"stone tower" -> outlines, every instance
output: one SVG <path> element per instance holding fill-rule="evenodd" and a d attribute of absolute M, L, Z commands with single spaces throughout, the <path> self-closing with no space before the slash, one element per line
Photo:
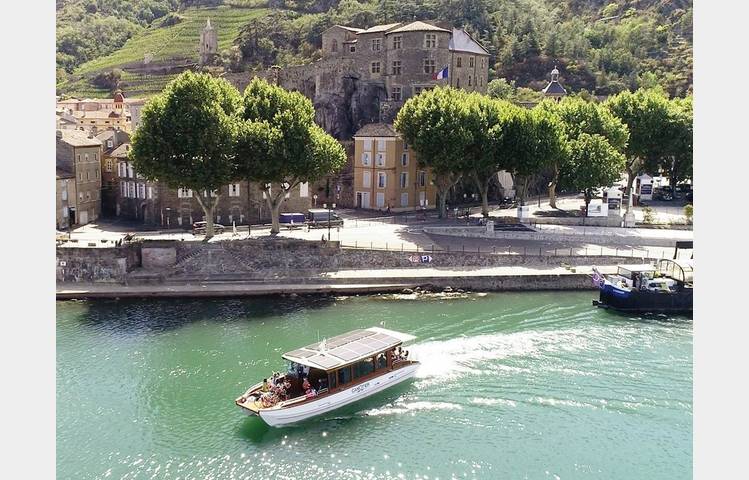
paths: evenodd
<path fill-rule="evenodd" d="M 559 75 L 560 73 L 556 66 L 551 72 L 551 80 L 549 83 L 542 91 L 546 97 L 553 98 L 556 102 L 560 101 L 562 97 L 566 96 L 566 91 L 563 86 L 559 82 Z"/>
<path fill-rule="evenodd" d="M 200 65 L 207 65 L 212 63 L 218 52 L 218 48 L 217 35 L 216 31 L 211 24 L 208 18 L 206 24 L 201 33 L 199 49 L 200 53 Z"/>

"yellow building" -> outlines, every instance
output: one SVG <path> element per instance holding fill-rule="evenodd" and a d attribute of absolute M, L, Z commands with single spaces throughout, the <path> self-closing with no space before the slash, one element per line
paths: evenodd
<path fill-rule="evenodd" d="M 390 124 L 378 123 L 365 125 L 354 136 L 354 194 L 356 208 L 398 211 L 414 210 L 422 207 L 434 208 L 436 203 L 436 189 L 431 180 L 431 173 L 428 169 L 420 168 L 415 154 Z"/>

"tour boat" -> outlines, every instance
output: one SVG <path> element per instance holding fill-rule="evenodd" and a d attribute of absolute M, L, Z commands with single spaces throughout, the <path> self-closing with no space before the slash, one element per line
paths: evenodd
<path fill-rule="evenodd" d="M 629 312 L 668 313 L 691 312 L 693 308 L 693 262 L 689 260 L 660 259 L 657 264 L 619 265 L 615 275 L 602 275 L 594 266 L 593 283 L 600 289 L 599 300 L 592 303 L 596 306 Z"/>
<path fill-rule="evenodd" d="M 411 335 L 377 327 L 351 331 L 286 353 L 281 357 L 289 362 L 287 372 L 283 374 L 276 374 L 250 388 L 234 402 L 246 413 L 258 416 L 270 426 L 280 426 L 296 423 L 333 410 L 367 397 L 411 378 L 419 367 L 419 362 L 408 358 L 408 352 L 402 348 L 403 344 L 417 338 Z"/>

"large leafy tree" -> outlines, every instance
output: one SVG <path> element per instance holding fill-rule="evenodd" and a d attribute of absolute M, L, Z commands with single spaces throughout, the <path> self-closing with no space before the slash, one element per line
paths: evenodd
<path fill-rule="evenodd" d="M 257 78 L 250 83 L 244 94 L 243 121 L 239 128 L 235 175 L 259 183 L 271 212 L 272 223 L 271 234 L 280 232 L 279 215 L 280 206 L 289 192 L 301 183 L 316 181 L 342 168 L 346 161 L 346 155 L 342 146 L 314 123 L 314 109 L 310 100 L 297 92 L 291 92 Z"/>
<path fill-rule="evenodd" d="M 129 154 L 137 171 L 148 179 L 162 182 L 171 188 L 184 188 L 191 189 L 203 210 L 207 224 L 206 239 L 214 235 L 213 221 L 215 208 L 220 196 L 214 192 L 231 180 L 234 170 L 233 166 L 238 117 L 242 109 L 241 95 L 228 81 L 207 75 L 185 72 L 167 85 L 163 92 L 150 100 L 143 109 L 142 123 L 132 138 L 132 147 Z"/>
<path fill-rule="evenodd" d="M 592 135 L 597 134 L 606 138 L 610 145 L 622 153 L 626 147 L 629 136 L 629 132 L 626 126 L 607 109 L 597 103 L 586 101 L 580 98 L 566 98 L 559 102 L 548 100 L 543 102 L 534 108 L 545 111 L 549 115 L 556 115 L 561 122 L 566 142 L 574 142 L 584 133 Z M 560 180 L 560 174 L 564 173 L 564 168 L 568 160 L 567 155 L 570 149 L 562 149 L 557 157 L 550 159 L 549 165 L 552 171 L 552 180 L 549 186 L 549 203 L 552 208 L 556 208 L 556 189 Z"/>
<path fill-rule="evenodd" d="M 688 96 L 684 98 L 678 98 L 670 100 L 670 108 L 667 122 L 663 129 L 667 142 L 661 149 L 660 155 L 648 157 L 645 162 L 645 169 L 650 172 L 664 172 L 669 178 L 671 186 L 675 186 L 682 180 L 692 177 L 693 157 L 693 128 L 692 97 Z"/>
<path fill-rule="evenodd" d="M 586 212 L 593 195 L 593 190 L 602 185 L 608 185 L 619 179 L 625 164 L 625 156 L 611 144 L 603 135 L 582 133 L 578 137 L 570 142 L 569 160 L 567 166 L 570 174 L 564 178 L 565 184 L 579 191 L 583 191 L 585 200 Z"/>
<path fill-rule="evenodd" d="M 431 169 L 439 195 L 438 211 L 441 219 L 446 215 L 446 203 L 447 193 L 462 177 L 468 168 L 466 152 L 474 143 L 474 127 L 470 120 L 470 108 L 467 92 L 458 89 L 437 87 L 410 98 L 399 111 L 394 124 L 395 128 L 400 132 L 405 142 L 412 146 L 417 154 L 421 166 Z"/>
<path fill-rule="evenodd" d="M 627 209 L 628 213 L 632 202 L 632 186 L 635 178 L 640 172 L 645 162 L 664 157 L 671 144 L 670 124 L 672 108 L 663 91 L 638 89 L 635 93 L 629 91 L 620 93 L 605 102 L 605 106 L 628 127 L 630 137 L 624 152 L 626 157 L 627 189 L 630 199 Z"/>
<path fill-rule="evenodd" d="M 499 148 L 503 149 L 507 159 L 506 170 L 512 173 L 515 178 L 515 183 L 519 187 L 521 204 L 525 204 L 530 179 L 548 167 L 550 161 L 564 155 L 565 144 L 562 125 L 558 117 L 540 109 L 527 110 L 522 108 L 515 108 L 514 113 L 508 119 L 504 125 L 502 139 Z"/>

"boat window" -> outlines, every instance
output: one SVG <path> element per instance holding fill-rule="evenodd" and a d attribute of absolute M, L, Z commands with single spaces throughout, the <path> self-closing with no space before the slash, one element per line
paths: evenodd
<path fill-rule="evenodd" d="M 379 353 L 377 357 L 377 369 L 382 369 L 387 367 L 387 358 L 385 353 Z"/>
<path fill-rule="evenodd" d="M 354 366 L 354 378 L 359 378 L 369 374 L 374 371 L 374 359 L 371 357 L 358 362 Z"/>
<path fill-rule="evenodd" d="M 338 376 L 338 384 L 342 385 L 351 382 L 352 378 L 351 377 L 351 368 L 348 366 L 341 369 L 339 369 L 337 374 Z"/>
<path fill-rule="evenodd" d="M 335 373 L 331 373 L 328 375 L 329 387 L 330 389 L 334 389 L 337 385 L 337 378 Z"/>

